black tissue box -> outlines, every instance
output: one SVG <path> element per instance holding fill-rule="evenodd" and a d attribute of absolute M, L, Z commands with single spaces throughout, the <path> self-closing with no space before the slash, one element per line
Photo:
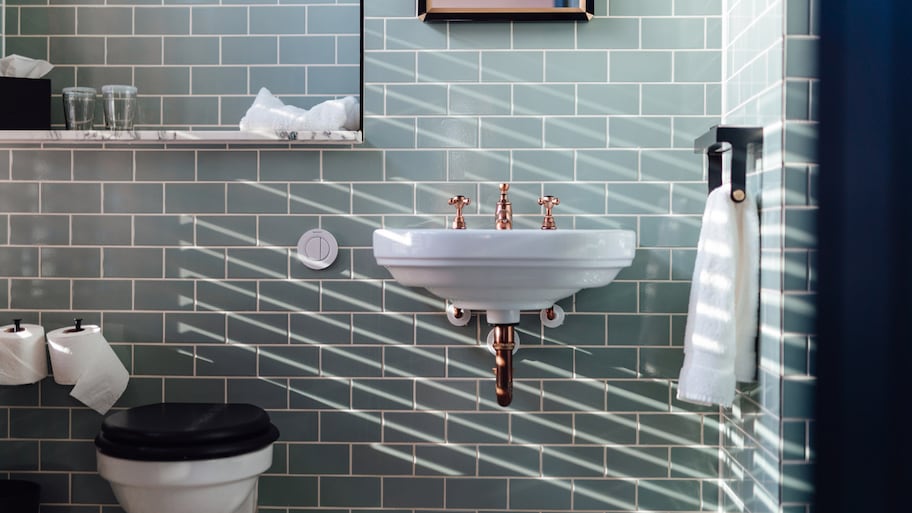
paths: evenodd
<path fill-rule="evenodd" d="M 50 79 L 41 78 L 37 79 L 9 77 L 0 77 L 0 130 L 49 130 L 51 126 L 51 86 Z"/>

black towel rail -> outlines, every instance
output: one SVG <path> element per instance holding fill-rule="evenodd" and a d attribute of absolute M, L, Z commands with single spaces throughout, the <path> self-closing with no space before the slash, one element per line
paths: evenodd
<path fill-rule="evenodd" d="M 748 164 L 753 164 L 755 159 L 762 151 L 763 131 L 762 127 L 737 126 L 715 125 L 694 141 L 694 153 L 706 153 L 708 160 L 708 190 L 711 191 L 722 185 L 722 154 L 729 149 L 722 143 L 728 143 L 732 152 L 731 177 L 731 197 L 734 202 L 742 202 L 746 196 L 746 180 Z"/>

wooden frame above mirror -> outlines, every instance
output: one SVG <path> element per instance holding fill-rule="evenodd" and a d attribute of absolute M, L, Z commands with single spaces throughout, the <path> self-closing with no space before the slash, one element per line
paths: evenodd
<path fill-rule="evenodd" d="M 593 0 L 417 0 L 417 10 L 419 19 L 427 22 L 438 21 L 545 21 L 558 20 L 587 21 L 594 16 Z"/>

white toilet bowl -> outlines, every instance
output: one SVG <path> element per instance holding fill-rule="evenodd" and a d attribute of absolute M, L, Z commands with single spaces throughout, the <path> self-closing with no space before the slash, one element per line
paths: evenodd
<path fill-rule="evenodd" d="M 106 418 L 96 439 L 98 472 L 110 485 L 122 509 L 128 513 L 256 513 L 257 483 L 259 476 L 271 466 L 273 453 L 272 446 L 279 433 L 261 408 L 244 404 L 164 403 L 133 408 L 115 413 Z"/>

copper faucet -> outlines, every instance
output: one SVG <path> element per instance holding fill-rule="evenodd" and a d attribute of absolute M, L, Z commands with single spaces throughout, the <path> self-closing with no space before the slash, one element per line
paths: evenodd
<path fill-rule="evenodd" d="M 500 198 L 496 204 L 495 217 L 495 229 L 500 230 L 508 230 L 512 229 L 512 207 L 510 202 L 507 197 L 507 192 L 510 186 L 506 183 L 499 184 L 500 194 Z"/>
<path fill-rule="evenodd" d="M 553 207 L 560 204 L 559 198 L 549 195 L 539 198 L 538 203 L 545 207 L 545 215 L 541 229 L 546 230 L 552 230 L 556 229 L 556 224 L 555 224 L 552 212 Z"/>
<path fill-rule="evenodd" d="M 464 207 L 469 205 L 471 202 L 470 198 L 460 195 L 452 197 L 448 200 L 449 205 L 452 205 L 456 207 L 456 216 L 454 219 L 452 226 L 453 229 L 466 229 L 466 223 L 462 211 Z"/>

